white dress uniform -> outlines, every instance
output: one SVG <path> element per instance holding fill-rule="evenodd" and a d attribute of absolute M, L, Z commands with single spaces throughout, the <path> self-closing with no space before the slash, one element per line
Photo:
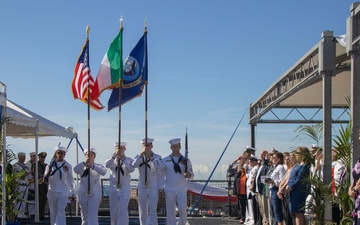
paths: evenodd
<path fill-rule="evenodd" d="M 35 174 L 32 174 L 31 173 L 28 175 L 29 187 L 28 189 L 35 190 L 35 189 L 34 186 L 35 188 L 34 182 L 35 184 Z M 35 169 L 35 165 L 31 163 L 33 162 L 29 161 L 25 163 L 27 164 L 25 165 L 29 168 L 29 172 L 33 171 L 31 170 L 34 169 Z M 33 172 L 35 173 L 35 171 Z"/>
<path fill-rule="evenodd" d="M 157 212 L 157 208 L 159 195 L 159 191 L 163 189 L 164 183 L 163 167 L 162 162 L 162 157 L 157 154 L 153 153 L 149 159 L 145 159 L 145 156 L 139 155 L 135 157 L 133 162 L 133 166 L 139 170 L 138 189 L 138 199 L 139 213 L 140 225 L 158 225 Z M 145 183 L 145 176 L 147 180 L 147 186 Z M 146 165 L 145 160 L 148 160 Z"/>
<path fill-rule="evenodd" d="M 248 205 L 249 217 L 251 222 L 250 223 L 255 221 L 255 220 L 253 212 L 253 204 L 252 199 L 255 198 L 255 193 L 251 191 L 249 187 L 251 183 L 252 180 L 256 178 L 256 176 L 258 169 L 259 166 L 256 164 L 255 166 L 251 168 L 250 172 L 246 175 L 247 177 L 247 189 L 250 191 L 248 192 L 251 196 L 251 199 L 248 199 Z M 255 160 L 255 157 L 254 158 Z"/>
<path fill-rule="evenodd" d="M 29 186 L 28 189 L 28 198 L 26 199 L 31 200 L 35 201 L 35 163 L 32 163 L 30 159 L 26 164 L 29 169 L 29 172 L 33 172 L 28 175 Z M 28 214 L 30 215 L 34 215 L 35 213 L 35 205 L 33 204 L 29 204 L 28 207 Z M 35 152 L 31 152 L 30 154 L 29 152 L 30 157 L 33 155 L 35 155 Z"/>
<path fill-rule="evenodd" d="M 72 172 L 72 167 L 65 159 L 60 162 L 54 161 L 51 165 L 47 166 L 44 175 L 45 177 L 49 170 L 49 167 L 51 171 L 49 178 L 48 187 L 48 191 L 47 195 L 49 206 L 50 211 L 51 225 L 66 225 L 66 214 L 65 209 L 69 198 L 69 194 L 74 194 L 74 180 Z M 61 150 L 67 152 L 67 149 L 63 147 L 56 147 L 54 151 Z M 66 171 L 63 169 L 67 167 L 69 169 Z"/>
<path fill-rule="evenodd" d="M 177 225 L 176 220 L 176 202 L 178 207 L 179 217 L 178 225 L 185 225 L 187 222 L 187 180 L 184 176 L 185 170 L 185 158 L 182 154 L 180 157 L 173 157 L 171 154 L 162 160 L 163 162 L 165 174 L 165 185 L 164 187 L 166 203 L 167 225 Z M 192 165 L 190 159 L 188 159 L 187 164 L 187 170 L 191 175 L 190 180 L 194 179 L 194 174 L 192 169 Z M 176 172 L 174 167 L 176 164 L 179 165 L 181 172 Z"/>
<path fill-rule="evenodd" d="M 111 225 L 129 225 L 128 204 L 130 200 L 131 192 L 131 173 L 136 169 L 132 165 L 133 159 L 128 157 L 124 157 L 120 162 L 121 167 L 120 172 L 120 187 L 117 186 L 118 179 L 118 175 L 117 168 L 118 170 L 117 161 L 115 157 L 111 157 L 106 160 L 105 165 L 110 171 L 110 175 L 109 179 L 110 183 L 109 190 L 110 210 L 111 220 Z"/>
<path fill-rule="evenodd" d="M 98 218 L 98 214 L 99 206 L 101 201 L 102 191 L 100 183 L 100 176 L 104 176 L 108 170 L 104 166 L 100 164 L 94 163 L 91 168 L 87 169 L 84 161 L 74 167 L 74 172 L 80 176 L 80 181 L 77 188 L 77 194 L 81 210 L 82 225 L 99 225 Z M 88 189 L 89 185 L 88 180 L 89 172 L 90 174 L 90 194 L 88 194 Z M 91 151 L 95 153 L 95 149 L 91 148 Z M 83 152 L 87 153 L 87 149 Z"/>
<path fill-rule="evenodd" d="M 20 197 L 20 198 L 24 200 L 16 204 L 16 210 L 18 210 L 19 211 L 17 217 L 18 218 L 25 218 L 26 200 L 27 200 L 28 196 L 28 187 L 29 185 L 27 176 L 26 175 L 23 179 L 19 179 L 19 185 L 18 189 Z M 24 163 L 16 162 L 13 166 L 13 170 L 15 174 L 19 173 L 23 171 L 26 173 L 30 172 L 30 168 Z"/>

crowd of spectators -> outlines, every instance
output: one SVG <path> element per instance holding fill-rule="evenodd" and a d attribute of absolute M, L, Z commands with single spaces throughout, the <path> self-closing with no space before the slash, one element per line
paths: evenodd
<path fill-rule="evenodd" d="M 307 216 L 312 214 L 310 205 L 314 204 L 313 194 L 312 193 L 313 189 L 309 178 L 314 177 L 322 180 L 323 156 L 321 148 L 314 144 L 310 149 L 306 147 L 302 146 L 291 152 L 281 152 L 273 148 L 270 151 L 262 150 L 257 159 L 255 148 L 247 146 L 245 150 L 232 164 L 233 168 L 237 168 L 234 184 L 235 190 L 235 194 L 238 198 L 238 217 L 240 224 L 289 225 L 303 225 L 307 224 Z M 335 188 L 342 182 L 346 168 L 337 157 L 337 149 L 332 149 L 332 195 L 336 194 Z M 342 213 L 338 205 L 334 204 L 332 212 L 333 224 L 340 224 Z M 356 183 L 352 184 L 352 188 L 356 188 L 353 194 L 349 189 L 350 196 L 355 197 L 358 189 L 360 191 L 360 180 L 357 187 Z M 358 174 L 354 174 L 360 178 L 360 168 Z"/>

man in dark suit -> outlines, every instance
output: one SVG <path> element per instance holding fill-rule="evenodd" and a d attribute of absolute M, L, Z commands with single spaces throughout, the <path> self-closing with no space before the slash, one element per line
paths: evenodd
<path fill-rule="evenodd" d="M 47 164 L 45 163 L 45 159 L 47 155 L 47 153 L 46 152 L 42 152 L 38 154 L 38 173 L 39 183 L 38 187 L 39 199 L 39 218 L 40 220 L 44 220 L 45 218 L 45 208 L 47 200 L 47 194 L 48 188 L 47 183 L 43 181 L 45 171 Z"/>

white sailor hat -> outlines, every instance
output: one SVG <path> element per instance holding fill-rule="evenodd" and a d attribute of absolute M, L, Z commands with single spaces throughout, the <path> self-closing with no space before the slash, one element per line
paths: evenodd
<path fill-rule="evenodd" d="M 60 146 L 56 146 L 54 149 L 54 151 L 61 151 L 68 152 L 68 149 L 66 147 Z"/>
<path fill-rule="evenodd" d="M 96 155 L 97 154 L 97 150 L 94 148 L 90 148 L 90 151 L 94 153 Z M 87 147 L 85 150 L 84 148 L 84 153 L 85 155 L 88 151 Z"/>
<path fill-rule="evenodd" d="M 252 161 L 258 161 L 257 157 L 253 155 L 251 155 L 249 160 Z"/>
<path fill-rule="evenodd" d="M 273 146 L 270 152 L 270 153 L 274 154 L 280 151 L 276 150 Z"/>
<path fill-rule="evenodd" d="M 124 147 L 128 144 L 125 142 L 120 142 L 120 146 L 124 146 Z M 117 147 L 119 142 L 114 142 L 114 147 Z"/>
<path fill-rule="evenodd" d="M 36 154 L 36 152 L 30 152 L 29 155 L 31 156 L 35 156 Z"/>
<path fill-rule="evenodd" d="M 152 144 L 154 140 L 155 139 L 149 138 L 145 139 L 145 138 L 141 140 L 140 139 L 140 143 L 142 144 L 149 143 L 147 144 Z"/>
<path fill-rule="evenodd" d="M 313 152 L 317 151 L 319 148 L 320 147 L 316 144 L 312 144 L 312 147 L 310 151 Z"/>
<path fill-rule="evenodd" d="M 179 138 L 176 138 L 169 140 L 169 142 L 171 145 L 175 145 L 181 143 L 181 139 Z"/>
<path fill-rule="evenodd" d="M 22 152 L 18 152 L 18 154 L 16 155 L 21 156 L 26 156 L 26 153 Z"/>
<path fill-rule="evenodd" d="M 256 151 L 256 149 L 252 147 L 248 146 L 246 146 L 246 150 L 249 151 Z"/>

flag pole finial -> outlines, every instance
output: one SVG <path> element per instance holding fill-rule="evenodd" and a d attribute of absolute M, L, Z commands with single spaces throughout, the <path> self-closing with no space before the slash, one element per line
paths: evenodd
<path fill-rule="evenodd" d="M 87 26 L 86 29 L 86 37 L 87 39 L 89 35 L 91 28 L 90 30 L 90 26 Z"/>
<path fill-rule="evenodd" d="M 144 31 L 147 32 L 147 21 L 145 16 L 144 25 Z"/>
<path fill-rule="evenodd" d="M 123 19 L 121 14 L 120 21 L 120 29 L 123 29 Z"/>

